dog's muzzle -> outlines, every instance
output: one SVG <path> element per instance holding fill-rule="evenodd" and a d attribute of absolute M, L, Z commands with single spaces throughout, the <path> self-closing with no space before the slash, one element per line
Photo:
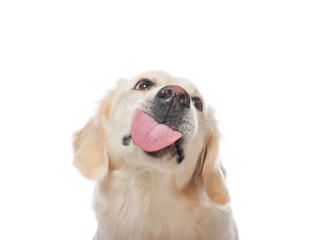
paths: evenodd
<path fill-rule="evenodd" d="M 155 97 L 153 103 L 153 107 L 152 111 L 150 115 L 158 122 L 169 126 L 177 130 L 182 123 L 185 112 L 189 110 L 191 103 L 190 96 L 186 90 L 180 86 L 176 85 L 167 85 L 160 90 Z"/>

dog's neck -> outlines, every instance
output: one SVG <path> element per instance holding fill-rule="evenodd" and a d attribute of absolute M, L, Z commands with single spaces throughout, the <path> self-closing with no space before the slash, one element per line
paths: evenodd
<path fill-rule="evenodd" d="M 122 168 L 118 170 L 111 170 L 107 178 L 97 183 L 95 194 L 95 205 L 98 223 L 98 228 L 95 239 L 181 239 L 185 240 L 198 239 L 209 239 L 209 236 L 217 236 L 217 239 L 233 239 L 228 236 L 235 231 L 231 229 L 234 225 L 230 221 L 230 217 L 229 208 L 223 211 L 210 202 L 202 188 L 200 183 L 195 184 L 192 175 L 192 180 L 182 189 L 177 189 L 173 183 L 172 175 L 167 175 L 148 169 L 126 169 Z M 221 231 L 221 229 L 229 229 L 228 231 Z M 222 220 L 216 222 L 217 217 Z"/>
<path fill-rule="evenodd" d="M 112 191 L 116 190 L 123 194 L 131 194 L 133 198 L 138 194 L 142 196 L 148 196 L 159 195 L 159 198 L 163 199 L 166 194 L 172 194 L 177 196 L 180 195 L 186 195 L 188 191 L 190 195 L 195 195 L 199 189 L 197 189 L 197 185 L 195 183 L 195 176 L 193 175 L 188 183 L 180 189 L 176 188 L 175 177 L 172 173 L 158 171 L 151 168 L 135 167 L 136 168 L 127 167 L 109 171 L 108 177 L 99 181 L 98 186 L 105 195 L 107 191 Z"/>
<path fill-rule="evenodd" d="M 141 226 L 150 230 L 150 224 L 154 224 L 154 226 L 161 226 L 160 231 L 164 231 L 170 226 L 178 231 L 182 228 L 181 224 L 185 224 L 192 219 L 196 218 L 194 209 L 200 209 L 201 202 L 200 191 L 192 181 L 183 189 L 176 189 L 173 183 L 172 174 L 162 174 L 150 169 L 121 169 L 111 171 L 108 177 L 98 183 L 95 195 L 95 207 L 97 210 L 99 223 L 106 222 L 109 224 L 114 224 L 116 228 L 130 229 L 130 233 Z"/>

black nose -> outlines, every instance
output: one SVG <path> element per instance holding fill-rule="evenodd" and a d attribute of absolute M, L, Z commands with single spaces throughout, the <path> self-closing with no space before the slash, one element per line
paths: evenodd
<path fill-rule="evenodd" d="M 159 90 L 154 99 L 153 104 L 151 115 L 157 122 L 165 124 L 172 127 L 174 129 L 179 129 L 184 120 L 184 118 L 188 112 L 190 108 L 190 96 L 186 90 L 180 86 L 176 85 L 168 85 Z"/>
<path fill-rule="evenodd" d="M 176 85 L 168 85 L 164 87 L 157 93 L 157 95 L 160 99 L 160 100 L 166 104 L 168 103 L 173 106 L 176 110 L 182 110 L 190 107 L 190 97 L 188 93 L 185 89 L 180 86 Z"/>

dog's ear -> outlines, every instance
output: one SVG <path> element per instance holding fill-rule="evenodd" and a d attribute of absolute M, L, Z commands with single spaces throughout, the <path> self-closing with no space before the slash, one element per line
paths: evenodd
<path fill-rule="evenodd" d="M 73 163 L 85 177 L 92 179 L 98 179 L 102 177 L 106 176 L 109 168 L 109 159 L 105 144 L 105 140 L 106 130 L 104 124 L 109 117 L 110 111 L 110 107 L 111 93 L 101 102 L 101 106 L 99 114 L 91 119 L 82 129 L 74 133 L 73 147 L 74 153 L 74 161 Z"/>
<path fill-rule="evenodd" d="M 219 205 L 223 205 L 227 204 L 230 200 L 229 193 L 226 185 L 225 178 L 225 171 L 221 163 L 218 159 L 218 150 L 219 134 L 217 130 L 213 130 L 210 136 L 206 141 L 205 146 L 201 155 L 202 173 L 202 178 L 204 187 L 207 194 L 211 201 Z"/>

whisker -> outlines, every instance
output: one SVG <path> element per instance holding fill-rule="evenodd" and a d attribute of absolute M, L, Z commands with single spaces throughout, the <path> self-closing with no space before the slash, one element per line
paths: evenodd
<path fill-rule="evenodd" d="M 210 129 L 212 134 L 214 134 L 214 131 L 213 126 L 212 126 L 207 122 L 200 119 L 199 121 L 202 125 L 203 124 Z"/>
<path fill-rule="evenodd" d="M 197 134 L 195 137 L 194 135 L 194 139 L 197 140 L 198 143 L 202 146 L 203 146 L 202 142 L 199 138 Z"/>

